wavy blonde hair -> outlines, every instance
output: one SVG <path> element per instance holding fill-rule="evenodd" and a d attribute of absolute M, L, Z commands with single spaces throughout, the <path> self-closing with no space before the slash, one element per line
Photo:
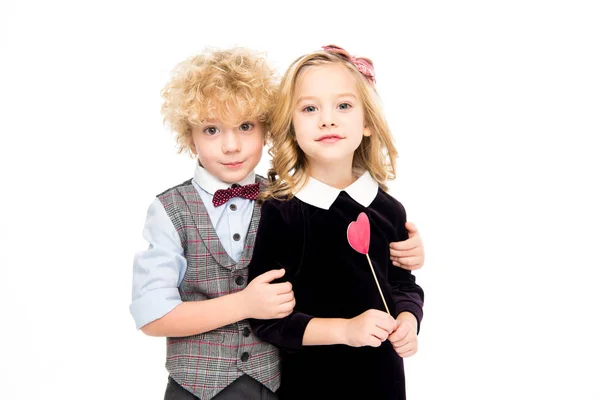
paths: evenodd
<path fill-rule="evenodd" d="M 296 141 L 292 118 L 296 83 L 301 72 L 307 68 L 337 63 L 344 65 L 354 75 L 359 96 L 364 108 L 365 123 L 372 135 L 363 138 L 353 157 L 353 171 L 368 171 L 383 190 L 388 190 L 386 182 L 396 177 L 395 163 L 398 154 L 393 141 L 393 136 L 385 118 L 378 94 L 375 89 L 348 59 L 340 55 L 325 51 L 316 51 L 295 60 L 285 73 L 280 84 L 280 88 L 273 112 L 269 139 L 271 146 L 268 153 L 272 156 L 271 167 L 268 172 L 269 186 L 260 196 L 261 200 L 272 198 L 288 200 L 306 183 L 308 177 L 306 157 Z"/>
<path fill-rule="evenodd" d="M 193 56 L 178 64 L 172 71 L 170 80 L 162 90 L 161 94 L 164 100 L 161 109 L 165 124 L 175 133 L 179 153 L 188 152 L 191 156 L 193 145 L 191 131 L 193 126 L 204 123 L 208 119 L 218 119 L 233 124 L 241 123 L 240 119 L 232 122 L 231 118 L 239 118 L 258 121 L 264 124 L 265 132 L 270 129 L 271 115 L 279 80 L 274 69 L 269 66 L 264 55 L 246 48 L 236 47 L 224 50 L 206 49 L 203 53 Z"/>

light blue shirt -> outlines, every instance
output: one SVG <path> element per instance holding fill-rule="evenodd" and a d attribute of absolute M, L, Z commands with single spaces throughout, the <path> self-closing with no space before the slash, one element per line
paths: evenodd
<path fill-rule="evenodd" d="M 182 302 L 178 289 L 186 273 L 187 264 L 179 235 L 159 199 L 155 198 L 149 207 L 143 231 L 143 237 L 149 244 L 148 249 L 135 254 L 133 266 L 132 297 L 130 311 L 135 321 L 137 329 L 165 315 Z M 197 164 L 192 184 L 199 194 L 206 208 L 213 226 L 221 243 L 230 257 L 237 262 L 241 256 L 254 207 L 254 201 L 241 198 L 233 198 L 219 207 L 214 207 L 212 201 L 215 191 L 227 188 L 231 185 L 218 180 Z M 255 174 L 253 171 L 238 184 L 243 185 L 255 183 Z M 241 236 L 237 242 L 232 238 L 236 233 Z"/>

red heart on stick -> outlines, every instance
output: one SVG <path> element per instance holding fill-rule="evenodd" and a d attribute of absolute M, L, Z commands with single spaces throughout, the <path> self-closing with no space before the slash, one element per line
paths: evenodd
<path fill-rule="evenodd" d="M 356 221 L 350 223 L 347 230 L 347 235 L 348 241 L 351 247 L 356 251 L 362 254 L 367 254 L 369 249 L 370 239 L 370 225 L 369 220 L 367 216 L 364 212 L 361 212 L 358 217 Z"/>

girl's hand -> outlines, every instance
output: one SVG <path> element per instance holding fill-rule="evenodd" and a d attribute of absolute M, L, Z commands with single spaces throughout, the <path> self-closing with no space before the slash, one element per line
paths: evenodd
<path fill-rule="evenodd" d="M 424 250 L 422 240 L 416 226 L 410 222 L 406 222 L 405 226 L 408 231 L 409 238 L 407 240 L 390 243 L 390 258 L 394 265 L 409 270 L 416 270 L 421 268 L 424 264 Z"/>
<path fill-rule="evenodd" d="M 397 322 L 397 327 L 389 337 L 389 340 L 399 356 L 405 358 L 414 355 L 418 349 L 417 326 L 417 321 L 414 315 L 408 312 L 402 312 L 396 320 Z"/>
<path fill-rule="evenodd" d="M 345 332 L 345 344 L 354 347 L 360 347 L 364 346 L 379 347 L 383 341 L 387 340 L 389 335 L 396 329 L 397 324 L 393 317 L 382 311 L 374 309 L 369 309 L 358 316 L 348 320 L 347 321 Z"/>

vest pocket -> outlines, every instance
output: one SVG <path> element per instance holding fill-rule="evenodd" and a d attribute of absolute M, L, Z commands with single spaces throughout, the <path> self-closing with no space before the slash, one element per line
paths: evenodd
<path fill-rule="evenodd" d="M 198 339 L 203 342 L 218 343 L 223 343 L 225 338 L 226 337 L 222 334 L 211 332 L 207 332 L 198 335 Z"/>

